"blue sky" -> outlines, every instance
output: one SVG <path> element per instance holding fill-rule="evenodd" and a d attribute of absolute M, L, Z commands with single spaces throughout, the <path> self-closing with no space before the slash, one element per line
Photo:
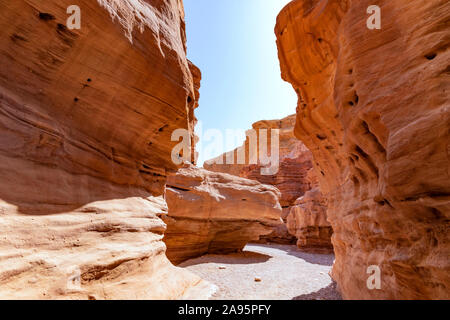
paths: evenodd
<path fill-rule="evenodd" d="M 274 32 L 276 17 L 289 0 L 184 0 L 186 19 L 188 58 L 201 69 L 202 73 L 199 107 L 195 113 L 201 124 L 202 132 L 199 165 L 209 158 L 230 150 L 232 143 L 224 143 L 206 154 L 202 151 L 209 142 L 203 139 L 203 133 L 210 128 L 221 130 L 225 136 L 225 129 L 249 129 L 254 122 L 265 119 L 279 119 L 295 112 L 297 98 L 292 87 L 281 79 Z M 240 141 L 236 141 L 232 147 L 236 147 L 242 143 L 245 138 L 243 134 Z"/>

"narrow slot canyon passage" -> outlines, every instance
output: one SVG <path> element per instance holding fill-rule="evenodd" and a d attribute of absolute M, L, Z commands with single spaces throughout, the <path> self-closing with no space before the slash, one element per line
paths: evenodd
<path fill-rule="evenodd" d="M 332 229 L 326 217 L 327 202 L 320 190 L 312 153 L 295 135 L 296 115 L 294 114 L 297 96 L 288 83 L 281 80 L 274 28 L 279 11 L 290 2 L 286 0 L 261 4 L 257 0 L 218 2 L 185 0 L 188 56 L 202 71 L 194 73 L 199 107 L 195 110 L 197 139 L 194 148 L 197 152 L 196 165 L 185 165 L 174 175 L 168 177 L 165 196 L 168 206 L 168 213 L 160 216 L 167 225 L 163 240 L 167 246 L 166 255 L 172 263 L 192 272 L 217 287 L 212 299 L 341 299 L 330 274 L 334 258 L 331 241 Z M 270 165 L 263 164 L 264 151 L 266 147 Z M 210 11 L 220 11 L 219 15 L 209 16 Z M 266 172 L 273 167 L 275 172 Z M 222 92 L 227 92 L 225 100 Z M 185 159 L 192 162 L 189 156 Z"/>
<path fill-rule="evenodd" d="M 294 136 L 295 114 L 279 120 L 265 120 L 251 125 L 258 140 L 262 139 L 261 132 L 267 131 L 269 137 L 275 132 L 278 146 L 277 155 L 278 168 L 275 174 L 265 175 L 261 164 L 227 164 L 227 154 L 237 158 L 239 147 L 248 156 L 251 152 L 251 137 L 244 141 L 243 145 L 216 158 L 205 161 L 202 168 L 187 165 L 167 180 L 166 195 L 168 214 L 161 217 L 167 225 L 164 240 L 167 246 L 167 257 L 176 265 L 192 272 L 216 287 L 212 299 L 250 300 L 254 299 L 273 300 L 335 300 L 341 297 L 330 274 L 334 259 L 333 249 L 331 241 L 332 229 L 326 217 L 327 201 L 320 192 L 311 152 Z"/>
<path fill-rule="evenodd" d="M 449 300 L 450 296 L 450 0 L 0 0 L 0 247 L 0 300 Z"/>

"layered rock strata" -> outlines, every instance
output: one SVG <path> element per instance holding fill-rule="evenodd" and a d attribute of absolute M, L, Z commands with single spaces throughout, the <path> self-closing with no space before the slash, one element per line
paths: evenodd
<path fill-rule="evenodd" d="M 319 185 L 318 178 L 312 168 L 305 179 L 309 184 L 311 188 L 302 196 L 297 199 L 292 207 L 289 208 L 289 212 L 286 218 L 286 225 L 289 233 L 295 236 L 297 240 L 297 246 L 304 251 L 319 253 L 328 253 L 333 251 L 333 247 L 331 242 L 331 238 L 333 231 L 331 225 L 327 219 L 327 200 L 321 193 Z"/>
<path fill-rule="evenodd" d="M 179 0 L 155 1 L 81 0 L 76 2 L 81 10 L 81 29 L 69 29 L 65 22 L 69 16 L 65 11 L 74 1 L 0 0 L 0 182 L 0 299 L 168 299 L 194 297 L 206 297 L 208 285 L 197 277 L 170 264 L 165 255 L 165 246 L 162 239 L 166 226 L 157 216 L 167 211 L 165 202 L 162 198 L 167 174 L 178 169 L 171 160 L 171 133 L 176 127 L 191 130 L 194 124 L 193 110 L 196 106 L 199 72 L 186 58 L 183 6 Z"/>
<path fill-rule="evenodd" d="M 330 224 L 327 220 L 327 209 L 326 200 L 322 195 L 318 187 L 314 189 L 307 191 L 305 195 L 296 200 L 295 205 L 290 208 L 290 211 L 286 219 L 286 223 L 289 233 L 293 235 L 297 238 L 297 246 L 305 251 L 318 252 L 333 252 L 333 247 L 331 243 L 331 238 L 333 231 Z"/>
<path fill-rule="evenodd" d="M 245 166 L 240 171 L 239 176 L 272 185 L 279 189 L 281 193 L 280 204 L 284 207 L 291 206 L 299 196 L 303 195 L 306 191 L 310 189 L 310 183 L 305 179 L 312 166 L 312 155 L 302 142 L 297 139 L 294 135 L 295 115 L 292 115 L 280 120 L 265 120 L 257 122 L 253 125 L 253 129 L 257 132 L 262 129 L 266 129 L 269 131 L 275 129 L 279 129 L 279 168 L 277 173 L 273 175 L 266 175 L 262 174 L 261 169 L 264 165 L 258 164 Z"/>
<path fill-rule="evenodd" d="M 333 243 L 336 259 L 333 269 L 333 277 L 337 282 L 344 297 L 348 299 L 448 299 L 450 295 L 450 221 L 450 151 L 449 41 L 450 2 L 443 0 L 430 1 L 410 0 L 350 1 L 294 0 L 285 7 L 278 17 L 275 29 L 283 78 L 292 84 L 299 97 L 295 134 L 312 151 L 322 190 L 328 201 L 328 218 L 334 230 Z M 381 10 L 381 29 L 368 29 L 366 22 L 369 17 L 366 10 L 375 3 Z M 369 266 L 378 266 L 381 271 L 381 289 L 370 290 L 367 284 Z"/>
<path fill-rule="evenodd" d="M 275 129 L 279 131 L 279 167 L 277 173 L 273 175 L 265 175 L 260 170 L 264 167 L 258 160 L 258 164 L 250 164 L 249 152 L 251 135 L 249 135 L 241 148 L 245 148 L 246 160 L 245 164 L 227 164 L 227 157 L 230 153 L 234 155 L 230 158 L 237 160 L 237 156 L 239 148 L 224 154 L 214 159 L 209 160 L 205 162 L 204 167 L 209 170 L 217 172 L 225 172 L 238 176 L 258 181 L 264 184 L 272 185 L 279 189 L 281 193 L 280 203 L 283 208 L 282 218 L 286 222 L 289 214 L 297 199 L 305 194 L 305 192 L 313 188 L 307 178 L 308 174 L 313 175 L 312 164 L 312 155 L 305 145 L 294 136 L 294 130 L 296 115 L 292 115 L 280 120 L 264 120 L 254 123 L 252 128 L 256 133 L 259 139 L 260 129 L 268 130 L 267 136 L 271 138 L 271 130 Z M 298 242 L 295 236 L 296 232 L 290 233 L 285 223 L 276 227 L 272 233 L 261 237 L 260 242 L 293 243 Z M 270 151 L 270 144 L 268 148 Z"/>
<path fill-rule="evenodd" d="M 169 209 L 168 213 L 161 216 L 167 225 L 164 240 L 167 246 L 167 256 L 172 262 L 177 263 L 209 253 L 229 253 L 241 250 L 250 241 L 258 240 L 260 236 L 271 233 L 274 227 L 282 224 L 281 215 L 282 210 L 279 202 L 280 192 L 272 186 L 262 184 L 258 182 L 222 173 L 212 172 L 191 166 L 179 170 L 177 174 L 168 178 L 166 197 Z"/>

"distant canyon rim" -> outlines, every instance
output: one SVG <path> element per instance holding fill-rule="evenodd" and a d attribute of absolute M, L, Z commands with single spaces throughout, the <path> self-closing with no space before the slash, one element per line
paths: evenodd
<path fill-rule="evenodd" d="M 282 79 L 291 84 L 298 97 L 296 113 L 280 119 L 255 122 L 242 146 L 205 162 L 203 169 L 196 166 L 195 110 L 200 106 L 201 72 L 188 58 L 183 0 L 76 0 L 82 16 L 80 29 L 66 27 L 70 0 L 0 0 L 0 265 L 0 299 L 208 299 L 215 293 L 215 285 L 180 265 L 193 258 L 240 253 L 248 243 L 296 245 L 302 257 L 336 255 L 331 274 L 343 299 L 450 299 L 450 51 L 450 3 L 446 0 L 293 0 L 278 14 L 275 30 Z M 368 28 L 368 7 L 378 6 L 381 17 L 381 27 Z M 268 164 L 277 171 L 264 171 Z M 310 262 L 304 270 L 315 266 Z"/>

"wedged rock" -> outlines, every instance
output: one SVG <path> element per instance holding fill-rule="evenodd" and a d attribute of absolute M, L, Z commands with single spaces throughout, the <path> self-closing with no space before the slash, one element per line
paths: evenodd
<path fill-rule="evenodd" d="M 448 63 L 450 59 L 448 22 L 450 15 L 450 3 L 446 1 L 394 0 L 377 2 L 381 10 L 381 30 L 370 30 L 366 25 L 368 7 L 375 4 L 371 1 L 311 0 L 293 0 L 280 12 L 275 30 L 283 79 L 291 83 L 299 96 L 295 134 L 312 151 L 320 182 L 321 189 L 328 202 L 328 218 L 334 231 L 332 240 L 336 256 L 333 274 L 345 299 L 450 299 L 450 176 L 449 145 L 450 119 L 449 72 Z M 381 290 L 370 290 L 366 284 L 369 276 L 367 272 L 369 266 L 378 266 L 381 271 Z"/>
<path fill-rule="evenodd" d="M 282 224 L 281 215 L 282 210 L 279 201 L 280 193 L 275 187 L 262 184 L 256 181 L 246 179 L 227 174 L 212 172 L 191 166 L 179 170 L 177 174 L 168 178 L 166 193 L 166 198 L 169 209 L 168 213 L 161 216 L 167 225 L 164 240 L 167 246 L 167 256 L 172 262 L 177 264 L 183 261 L 209 253 L 229 253 L 241 250 L 248 242 L 259 239 L 261 235 L 269 234 L 275 226 Z"/>
<path fill-rule="evenodd" d="M 245 164 L 237 164 L 237 153 L 238 149 L 228 152 L 214 159 L 209 160 L 204 163 L 204 168 L 211 171 L 228 173 L 245 178 L 258 181 L 264 184 L 272 185 L 279 189 L 281 193 L 280 203 L 283 208 L 283 213 L 282 217 L 285 222 L 290 209 L 298 198 L 305 194 L 306 191 L 312 189 L 306 178 L 313 165 L 312 160 L 312 155 L 305 145 L 294 136 L 295 114 L 280 120 L 263 120 L 253 124 L 252 129 L 257 131 L 256 132 L 259 139 L 260 129 L 267 129 L 267 138 L 271 137 L 271 130 L 275 129 L 279 130 L 279 166 L 276 174 L 270 175 L 262 174 L 261 169 L 267 167 L 260 164 L 251 164 L 249 153 L 250 144 L 248 136 L 242 147 L 246 155 Z M 289 233 L 285 224 L 275 227 L 273 233 L 261 237 L 260 242 L 271 242 L 287 244 L 296 242 L 296 238 Z M 227 164 L 227 154 L 234 153 L 235 164 Z M 270 150 L 270 139 L 269 140 L 268 150 Z"/>
<path fill-rule="evenodd" d="M 333 252 L 333 247 L 331 241 L 331 237 L 333 232 L 331 225 L 327 220 L 327 209 L 326 200 L 322 195 L 318 187 L 307 192 L 304 196 L 300 197 L 290 209 L 290 213 L 287 217 L 287 228 L 289 232 L 297 238 L 297 246 L 305 251 L 318 252 Z"/>
<path fill-rule="evenodd" d="M 296 200 L 293 206 L 289 207 L 289 211 L 285 219 L 288 232 L 296 237 L 297 241 L 297 246 L 304 251 L 320 253 L 329 253 L 333 251 L 333 247 L 331 241 L 331 237 L 333 233 L 331 225 L 327 219 L 327 201 L 320 190 L 318 178 L 313 168 L 311 169 L 304 180 L 310 185 L 311 189 L 307 191 L 304 195 Z"/>
<path fill-rule="evenodd" d="M 0 299 L 171 299 L 187 297 L 196 290 L 195 296 L 204 297 L 210 291 L 207 284 L 197 277 L 170 264 L 165 255 L 165 244 L 161 241 L 166 225 L 156 216 L 166 211 L 166 203 L 162 200 L 167 174 L 178 169 L 171 159 L 171 151 L 176 142 L 171 142 L 171 132 L 177 127 L 192 130 L 194 123 L 193 110 L 196 106 L 199 72 L 186 58 L 184 15 L 181 1 L 81 0 L 75 3 L 81 8 L 81 29 L 69 30 L 66 25 L 67 9 L 74 1 L 0 0 L 0 189 Z"/>

